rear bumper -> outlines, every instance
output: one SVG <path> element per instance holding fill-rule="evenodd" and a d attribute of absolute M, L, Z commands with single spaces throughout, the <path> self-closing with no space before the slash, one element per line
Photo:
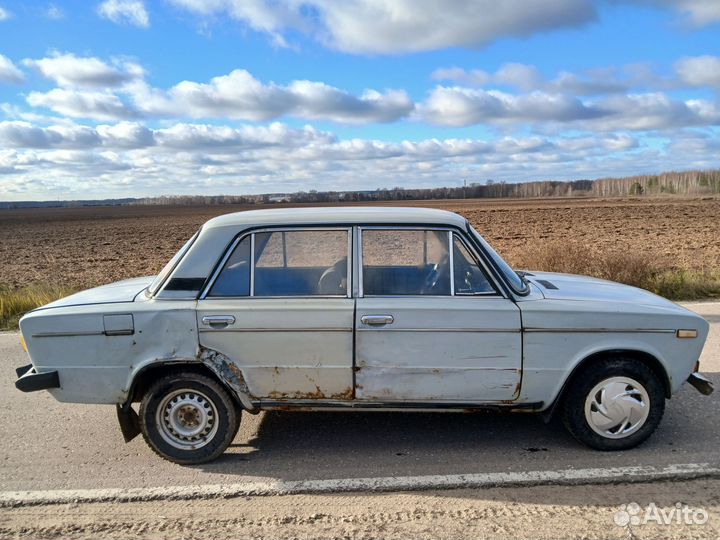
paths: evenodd
<path fill-rule="evenodd" d="M 16 373 L 19 377 L 15 383 L 17 389 L 24 392 L 31 392 L 53 388 L 60 388 L 58 371 L 50 371 L 37 373 L 32 365 L 28 365 L 16 369 Z"/>
<path fill-rule="evenodd" d="M 714 389 L 712 382 L 697 372 L 694 372 L 688 377 L 687 382 L 693 386 L 697 390 L 704 395 L 709 395 L 713 393 Z"/>

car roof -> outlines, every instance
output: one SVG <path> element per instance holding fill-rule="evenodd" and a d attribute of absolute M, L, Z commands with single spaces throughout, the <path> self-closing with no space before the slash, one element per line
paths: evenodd
<path fill-rule="evenodd" d="M 369 206 L 358 206 L 356 207 L 317 207 L 283 208 L 245 211 L 222 215 L 209 220 L 203 228 L 263 226 L 325 224 L 367 224 L 450 225 L 465 228 L 466 219 L 455 213 L 443 210 L 413 207 Z"/>

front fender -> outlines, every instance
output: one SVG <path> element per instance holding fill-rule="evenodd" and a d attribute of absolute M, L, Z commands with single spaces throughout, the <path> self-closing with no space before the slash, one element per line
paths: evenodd
<path fill-rule="evenodd" d="M 521 399 L 529 401 L 543 401 L 550 404 L 556 400 L 569 377 L 582 362 L 589 358 L 620 351 L 640 353 L 652 357 L 660 366 L 665 374 L 669 394 L 675 393 L 686 380 L 692 371 L 699 355 L 687 351 L 673 333 L 636 334 L 618 333 L 611 333 L 600 335 L 596 333 L 569 333 L 565 334 L 533 332 L 524 335 L 524 357 L 522 391 Z"/>

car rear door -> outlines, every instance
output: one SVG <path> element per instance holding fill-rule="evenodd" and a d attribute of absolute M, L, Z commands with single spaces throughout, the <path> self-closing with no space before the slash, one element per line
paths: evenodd
<path fill-rule="evenodd" d="M 514 302 L 502 295 L 478 257 L 458 232 L 439 228 L 364 227 L 359 232 L 358 265 L 359 287 L 355 320 L 356 340 L 356 361 L 355 386 L 357 399 L 373 401 L 438 402 L 480 402 L 510 400 L 519 395 L 522 361 L 520 311 Z"/>
<path fill-rule="evenodd" d="M 353 394 L 353 320 L 354 302 L 349 291 L 351 260 L 351 229 L 344 227 L 330 228 L 303 228 L 259 230 L 237 239 L 225 257 L 198 303 L 197 314 L 200 345 L 228 356 L 241 371 L 252 396 L 264 400 L 351 399 Z"/>

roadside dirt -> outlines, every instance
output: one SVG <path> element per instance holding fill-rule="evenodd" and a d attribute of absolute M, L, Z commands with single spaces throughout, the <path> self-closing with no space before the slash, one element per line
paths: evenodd
<path fill-rule="evenodd" d="M 531 246 L 568 241 L 579 242 L 597 251 L 626 251 L 649 255 L 668 269 L 678 267 L 710 270 L 720 268 L 720 245 L 717 241 L 720 230 L 720 199 L 649 198 L 645 199 L 594 199 L 472 200 L 395 202 L 388 204 L 442 208 L 457 212 L 466 217 L 511 264 L 523 267 L 523 253 Z M 0 210 L 0 283 L 14 287 L 50 282 L 75 287 L 87 287 L 131 277 L 156 274 L 188 238 L 208 219 L 217 215 L 261 207 L 255 206 L 223 205 L 198 207 L 166 206 L 92 207 L 9 210 Z"/>
<path fill-rule="evenodd" d="M 596 486 L 555 486 L 383 494 L 302 495 L 210 500 L 43 506 L 0 509 L 0 538 L 199 538 L 434 538 L 445 539 L 480 538 L 716 538 L 720 536 L 720 480 L 703 480 Z M 708 520 L 703 524 L 685 524 L 683 519 L 671 518 L 672 524 L 659 524 L 655 521 L 625 526 L 616 525 L 616 515 L 621 505 L 637 502 L 642 509 L 638 517 L 642 521 L 647 504 L 654 503 L 666 513 L 683 506 L 707 512 Z"/>

